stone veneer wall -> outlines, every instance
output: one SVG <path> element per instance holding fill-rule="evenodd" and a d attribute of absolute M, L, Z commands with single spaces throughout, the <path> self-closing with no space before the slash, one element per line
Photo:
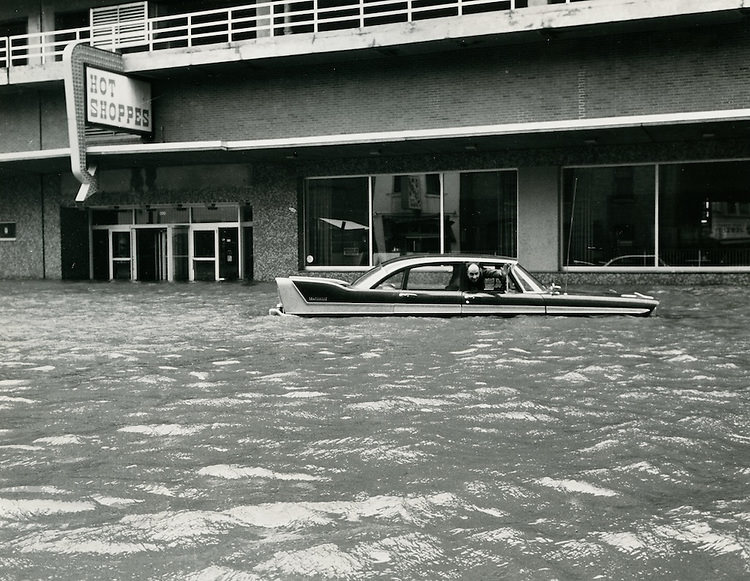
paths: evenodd
<path fill-rule="evenodd" d="M 45 236 L 44 242 L 45 252 L 45 278 L 60 280 L 62 276 L 60 208 L 62 203 L 61 178 L 60 174 L 48 174 L 42 177 L 42 186 L 44 198 L 44 214 Z"/>
<path fill-rule="evenodd" d="M 254 279 L 259 280 L 272 280 L 277 276 L 284 276 L 297 271 L 299 266 L 298 247 L 299 214 L 297 189 L 298 181 L 290 167 L 279 164 L 263 166 L 252 173 L 251 185 L 254 220 Z"/>
<path fill-rule="evenodd" d="M 47 236 L 41 210 L 43 203 L 40 191 L 40 177 L 36 175 L 18 175 L 14 176 L 0 175 L 0 222 L 14 222 L 16 226 L 16 240 L 0 240 L 0 278 L 37 279 L 44 278 L 44 267 L 46 260 L 43 250 L 43 242 Z"/>

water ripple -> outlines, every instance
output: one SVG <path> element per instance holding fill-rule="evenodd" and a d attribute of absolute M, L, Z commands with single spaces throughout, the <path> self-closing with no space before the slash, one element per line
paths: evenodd
<path fill-rule="evenodd" d="M 264 581 L 268 579 L 632 579 L 735 580 L 750 575 L 750 463 L 750 334 L 750 305 L 742 287 L 656 288 L 662 304 L 655 318 L 307 319 L 268 317 L 267 310 L 276 300 L 273 284 L 142 285 L 0 281 L 0 517 L 0 575 L 12 580 L 51 576 L 61 580 L 118 579 Z"/>

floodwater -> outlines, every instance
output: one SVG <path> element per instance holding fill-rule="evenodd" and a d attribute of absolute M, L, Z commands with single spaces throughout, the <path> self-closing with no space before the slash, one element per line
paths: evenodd
<path fill-rule="evenodd" d="M 627 579 L 694 580 L 750 577 L 750 299 L 740 287 L 640 288 L 663 301 L 653 318 L 369 319 L 302 319 L 266 315 L 277 299 L 273 285 L 0 282 L 0 579 L 150 579 L 166 581 L 300 579 L 497 579 L 520 580 Z"/>

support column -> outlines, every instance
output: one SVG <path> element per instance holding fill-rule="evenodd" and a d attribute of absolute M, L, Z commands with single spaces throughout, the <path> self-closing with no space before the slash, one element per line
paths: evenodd
<path fill-rule="evenodd" d="M 530 270 L 536 272 L 557 272 L 559 268 L 560 229 L 559 218 L 559 182 L 560 171 L 558 167 L 521 167 L 518 171 L 518 257 L 521 264 Z"/>

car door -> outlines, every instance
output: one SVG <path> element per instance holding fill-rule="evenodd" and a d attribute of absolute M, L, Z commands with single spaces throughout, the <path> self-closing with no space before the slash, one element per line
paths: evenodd
<path fill-rule="evenodd" d="M 500 268 L 495 269 L 495 265 L 490 265 L 485 268 L 487 275 L 484 280 L 485 291 L 463 291 L 461 299 L 461 314 L 468 316 L 490 315 L 499 316 L 509 316 L 527 314 L 545 314 L 545 305 L 543 294 L 534 290 L 517 279 L 511 271 L 506 276 Z"/>
<path fill-rule="evenodd" d="M 527 314 L 545 314 L 545 306 L 543 297 L 540 293 L 524 292 L 508 292 L 486 291 L 482 292 L 462 292 L 461 315 L 475 316 L 484 315 L 509 316 Z"/>
<path fill-rule="evenodd" d="M 457 290 L 449 290 L 450 282 L 454 266 L 447 264 L 411 267 L 405 271 L 401 288 L 397 289 L 394 298 L 394 314 L 403 315 L 444 316 L 459 315 L 461 311 L 461 292 Z"/>

